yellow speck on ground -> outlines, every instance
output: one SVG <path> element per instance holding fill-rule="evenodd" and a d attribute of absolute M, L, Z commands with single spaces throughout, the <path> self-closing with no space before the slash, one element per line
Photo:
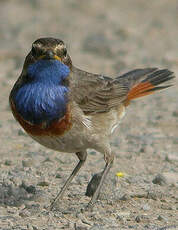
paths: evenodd
<path fill-rule="evenodd" d="M 121 177 L 125 177 L 125 173 L 121 172 L 117 172 L 116 175 L 116 176 Z"/>

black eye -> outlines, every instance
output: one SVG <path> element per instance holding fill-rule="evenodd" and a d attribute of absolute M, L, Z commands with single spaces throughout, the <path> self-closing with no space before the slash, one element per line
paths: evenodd
<path fill-rule="evenodd" d="M 33 45 L 31 51 L 33 56 L 36 56 L 37 55 L 37 51 L 35 47 Z"/>
<path fill-rule="evenodd" d="M 67 49 L 64 49 L 63 52 L 64 57 L 68 56 L 67 55 Z"/>

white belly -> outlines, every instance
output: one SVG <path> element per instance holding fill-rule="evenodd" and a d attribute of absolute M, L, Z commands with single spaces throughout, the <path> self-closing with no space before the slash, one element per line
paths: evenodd
<path fill-rule="evenodd" d="M 119 109 L 120 110 L 114 109 L 106 113 L 96 114 L 92 116 L 89 116 L 85 118 L 83 123 L 74 121 L 72 128 L 61 136 L 30 136 L 39 143 L 48 148 L 62 152 L 77 152 L 85 150 L 88 148 L 93 148 L 97 150 L 99 145 L 99 149 L 101 148 L 100 144 L 101 140 L 109 143 L 110 136 L 114 131 L 119 124 L 121 120 L 125 114 L 125 108 L 124 106 Z"/>

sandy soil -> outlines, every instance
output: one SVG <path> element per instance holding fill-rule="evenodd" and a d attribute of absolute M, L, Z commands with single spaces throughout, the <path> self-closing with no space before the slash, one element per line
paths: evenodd
<path fill-rule="evenodd" d="M 152 67 L 169 68 L 178 76 L 178 31 L 177 27 L 178 17 L 178 0 L 151 0 L 147 1 L 139 0 L 103 0 L 99 1 L 67 0 L 33 0 L 29 1 L 17 0 L 0 0 L 0 7 L 0 147 L 0 229 L 7 230 L 13 229 L 46 230 L 60 229 L 91 230 L 130 229 L 172 230 L 178 229 L 178 122 L 178 77 L 175 82 L 175 86 L 155 95 L 135 101 L 128 109 L 127 114 L 122 123 L 113 136 L 112 146 L 116 156 L 115 161 L 99 200 L 92 211 L 83 211 L 90 198 L 85 195 L 87 185 L 92 176 L 103 169 L 104 165 L 103 156 L 93 150 L 89 151 L 87 162 L 82 170 L 72 183 L 70 188 L 59 206 L 59 210 L 49 211 L 48 206 L 59 190 L 77 162 L 76 156 L 52 151 L 39 145 L 27 136 L 14 119 L 10 111 L 8 103 L 8 95 L 21 70 L 24 59 L 34 40 L 41 36 L 51 36 L 63 39 L 68 45 L 68 49 L 76 66 L 91 72 L 102 73 L 113 76 L 138 67 Z M 125 176 L 121 178 L 116 176 L 116 172 L 123 172 Z"/>

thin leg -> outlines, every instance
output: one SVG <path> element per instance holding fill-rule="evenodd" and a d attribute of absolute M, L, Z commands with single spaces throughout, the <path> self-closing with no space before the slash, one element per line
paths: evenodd
<path fill-rule="evenodd" d="M 78 157 L 80 161 L 78 163 L 65 183 L 61 190 L 57 195 L 54 200 L 51 204 L 50 206 L 50 210 L 52 210 L 60 198 L 61 200 L 62 198 L 64 193 L 67 189 L 69 187 L 70 183 L 75 176 L 78 172 L 86 160 L 87 156 L 87 152 L 85 151 L 83 152 L 77 152 L 76 154 Z"/>
<path fill-rule="evenodd" d="M 102 173 L 101 179 L 99 183 L 97 188 L 94 193 L 91 200 L 90 201 L 87 207 L 89 208 L 93 206 L 93 205 L 96 201 L 100 192 L 101 189 L 103 185 L 103 183 L 109 171 L 112 166 L 114 158 L 114 155 L 110 155 L 108 156 L 109 155 L 105 156 L 105 158 L 106 164 L 104 169 Z"/>

